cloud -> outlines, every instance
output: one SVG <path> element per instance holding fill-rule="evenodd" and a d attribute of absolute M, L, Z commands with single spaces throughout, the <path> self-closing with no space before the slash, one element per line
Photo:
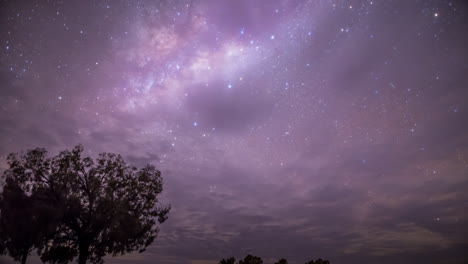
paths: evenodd
<path fill-rule="evenodd" d="M 189 88 L 196 91 L 193 95 L 188 98 L 187 104 L 188 110 L 198 113 L 200 118 L 199 124 L 207 128 L 215 128 L 224 132 L 231 132 L 244 131 L 248 129 L 250 125 L 254 126 L 256 123 L 264 121 L 271 113 L 274 104 L 261 94 L 252 94 L 252 90 L 259 91 L 255 84 L 246 85 L 240 84 L 232 88 L 228 88 L 226 83 L 220 82 L 211 82 L 208 87 L 204 87 L 204 84 Z"/>

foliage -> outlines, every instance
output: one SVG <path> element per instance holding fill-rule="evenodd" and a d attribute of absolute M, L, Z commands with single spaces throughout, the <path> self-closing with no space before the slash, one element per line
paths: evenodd
<path fill-rule="evenodd" d="M 3 174 L 8 182 L 13 182 L 21 191 L 26 198 L 35 200 L 37 195 L 44 197 L 38 200 L 46 202 L 37 203 L 53 207 L 55 211 L 60 213 L 60 221 L 54 228 L 53 236 L 49 237 L 41 235 L 43 243 L 36 243 L 42 260 L 51 263 L 67 263 L 77 257 L 80 264 L 89 261 L 93 263 L 103 263 L 102 257 L 107 254 L 118 255 L 135 251 L 142 252 L 153 242 L 159 231 L 155 221 L 161 223 L 166 220 L 170 207 L 159 205 L 157 197 L 162 191 L 162 179 L 159 171 L 153 165 L 148 165 L 140 169 L 127 164 L 120 155 L 109 153 L 100 154 L 96 160 L 86 157 L 82 157 L 83 149 L 80 145 L 69 151 L 67 150 L 52 158 L 48 158 L 46 150 L 40 148 L 28 151 L 25 155 L 9 154 L 8 159 L 9 169 Z M 33 231 L 27 231 L 26 236 L 36 241 Z M 33 223 L 32 229 L 36 230 L 39 226 Z M 24 212 L 32 212 L 31 208 L 25 208 Z M 2 212 L 2 222 L 5 217 Z"/>
<path fill-rule="evenodd" d="M 239 261 L 239 264 L 263 264 L 263 260 L 259 257 L 248 254 L 244 259 Z"/>
<path fill-rule="evenodd" d="M 223 259 L 218 263 L 221 264 L 235 264 L 236 259 L 233 257 L 231 257 L 227 259 Z"/>
<path fill-rule="evenodd" d="M 50 205 L 50 201 L 45 194 L 43 189 L 39 189 L 30 196 L 20 188 L 17 183 L 10 178 L 8 178 L 3 188 L 2 194 L 0 198 L 0 209 L 1 213 L 0 222 L 0 254 L 8 254 L 15 260 L 25 263 L 27 258 L 34 248 L 39 247 L 47 237 L 50 237 L 57 226 L 59 217 L 57 209 Z"/>
<path fill-rule="evenodd" d="M 283 258 L 281 259 L 277 262 L 274 264 L 288 264 L 287 260 Z"/>
<path fill-rule="evenodd" d="M 248 254 L 244 259 L 239 261 L 238 264 L 263 264 L 263 260 L 259 257 Z M 331 263 L 327 260 L 318 259 L 315 261 L 312 260 L 304 264 L 329 264 Z M 235 264 L 235 259 L 236 258 L 232 257 L 228 259 L 223 259 L 218 263 L 221 264 Z M 274 264 L 286 264 L 289 262 L 285 259 L 283 258 L 279 260 Z"/>
<path fill-rule="evenodd" d="M 320 259 L 315 260 L 317 261 L 309 260 L 311 261 L 304 263 L 307 264 L 329 264 L 331 263 L 327 260 L 323 260 L 319 258 Z"/>

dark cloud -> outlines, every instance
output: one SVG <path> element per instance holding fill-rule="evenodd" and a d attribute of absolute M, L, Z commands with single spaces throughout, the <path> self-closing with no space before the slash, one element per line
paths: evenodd
<path fill-rule="evenodd" d="M 261 83 L 242 85 L 237 85 L 233 88 L 227 88 L 225 83 L 221 82 L 213 82 L 207 87 L 200 85 L 191 88 L 192 90 L 201 90 L 188 99 L 187 105 L 189 110 L 198 113 L 200 118 L 199 124 L 209 129 L 213 127 L 224 132 L 234 132 L 245 131 L 251 126 L 257 123 L 265 121 L 271 113 L 273 108 L 273 102 L 260 93 L 253 94 L 251 90 L 256 89 L 262 90 Z"/>

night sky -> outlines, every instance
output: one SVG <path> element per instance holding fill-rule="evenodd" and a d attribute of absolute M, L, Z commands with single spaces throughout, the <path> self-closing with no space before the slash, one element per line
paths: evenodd
<path fill-rule="evenodd" d="M 153 162 L 161 171 L 164 181 L 163 202 L 172 204 L 172 210 L 158 237 L 145 253 L 107 259 L 107 263 L 213 264 L 226 257 L 243 257 L 249 253 L 261 256 L 267 264 L 284 256 L 292 264 L 301 264 L 313 258 L 326 258 L 334 264 L 375 263 L 468 263 L 468 249 L 468 3 L 461 1 L 384 0 L 342 1 L 249 0 L 99 1 L 26 1 L 2 0 L 0 6 L 0 169 L 6 169 L 6 154 L 44 146 L 52 156 L 81 142 L 87 155 L 94 157 L 101 152 L 121 153 L 128 162 L 138 166 Z M 0 263 L 11 263 L 10 258 L 2 257 Z"/>

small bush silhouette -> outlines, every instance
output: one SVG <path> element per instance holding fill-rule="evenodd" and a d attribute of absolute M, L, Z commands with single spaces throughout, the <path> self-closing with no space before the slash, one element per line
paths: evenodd
<path fill-rule="evenodd" d="M 238 264 L 263 264 L 263 260 L 259 257 L 248 254 L 244 259 L 239 261 Z M 331 263 L 327 260 L 318 259 L 316 260 L 309 260 L 311 261 L 304 263 L 307 264 L 329 264 Z M 218 263 L 221 264 L 235 264 L 236 258 L 232 257 L 228 259 L 223 259 Z M 286 259 L 283 258 L 279 260 L 274 264 L 288 264 L 288 262 Z"/>

